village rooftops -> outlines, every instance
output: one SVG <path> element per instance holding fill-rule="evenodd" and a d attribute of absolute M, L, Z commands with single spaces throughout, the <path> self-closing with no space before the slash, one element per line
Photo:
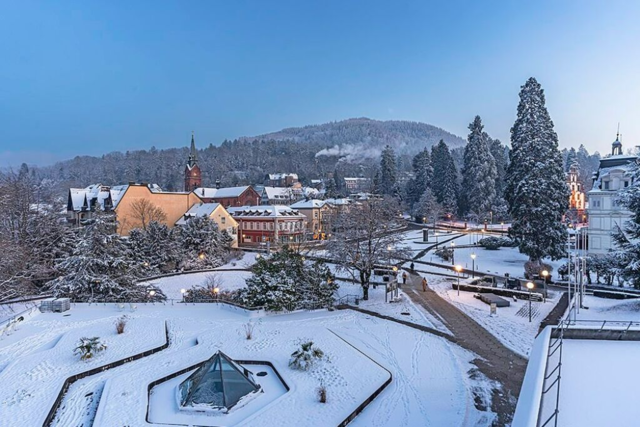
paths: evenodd
<path fill-rule="evenodd" d="M 295 180 L 298 180 L 298 175 L 294 173 L 277 173 L 273 174 L 268 174 L 268 178 L 271 180 L 281 180 L 290 177 Z"/>
<path fill-rule="evenodd" d="M 302 218 L 307 218 L 299 212 L 299 211 L 283 205 L 263 205 L 259 206 L 250 206 L 234 207 L 228 208 L 228 212 L 234 217 L 245 218 L 293 218 L 297 217 Z"/>
<path fill-rule="evenodd" d="M 97 206 L 104 210 L 110 209 L 114 209 L 127 189 L 129 185 L 105 186 L 101 184 L 94 184 L 84 188 L 70 188 L 67 210 L 76 212 L 90 209 Z"/>
<path fill-rule="evenodd" d="M 268 200 L 277 200 L 288 201 L 292 199 L 293 195 L 291 189 L 287 187 L 274 187 L 264 186 L 264 193 Z"/>

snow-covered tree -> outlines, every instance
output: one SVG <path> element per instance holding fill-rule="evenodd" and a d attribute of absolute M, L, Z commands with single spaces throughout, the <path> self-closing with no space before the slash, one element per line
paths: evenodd
<path fill-rule="evenodd" d="M 383 150 L 381 155 L 380 170 L 380 178 L 379 183 L 380 193 L 386 195 L 396 195 L 397 191 L 397 167 L 395 153 L 391 146 L 387 145 Z"/>
<path fill-rule="evenodd" d="M 444 213 L 443 209 L 437 201 L 430 188 L 426 188 L 418 202 L 413 206 L 412 214 L 417 221 L 421 221 L 425 223 L 431 221 L 435 224 L 440 216 Z"/>
<path fill-rule="evenodd" d="M 62 275 L 46 284 L 56 297 L 69 297 L 75 300 L 88 302 L 102 300 L 161 300 L 165 297 L 159 290 L 153 287 L 144 287 L 137 284 L 138 280 L 143 276 L 142 266 L 134 261 L 127 241 L 115 233 L 115 220 L 112 214 L 95 211 L 92 220 L 79 232 L 78 241 L 71 256 L 61 259 L 56 266 Z M 152 296 L 148 293 L 151 289 L 156 293 Z"/>
<path fill-rule="evenodd" d="M 447 146 L 442 139 L 440 142 L 432 147 L 431 158 L 433 169 L 432 191 L 447 215 L 452 215 L 456 213 L 458 209 L 458 195 L 459 191 L 457 171 L 452 157 Z"/>
<path fill-rule="evenodd" d="M 363 290 L 363 299 L 367 301 L 371 275 L 376 265 L 389 263 L 389 261 L 408 258 L 410 250 L 404 245 L 401 233 L 389 233 L 388 231 L 404 224 L 397 202 L 390 197 L 383 200 L 371 200 L 364 204 L 352 206 L 349 210 L 343 210 L 337 214 L 334 224 L 335 230 L 334 235 L 328 246 L 330 257 L 337 263 L 339 271 L 347 272 L 352 278 L 360 284 Z"/>
<path fill-rule="evenodd" d="M 232 240 L 228 233 L 219 231 L 217 224 L 211 218 L 204 216 L 197 216 L 192 218 L 183 226 L 178 229 L 176 238 L 180 241 L 182 248 L 182 258 L 179 265 L 186 270 L 210 268 L 214 268 L 224 264 L 228 258 Z"/>
<path fill-rule="evenodd" d="M 465 148 L 464 156 L 463 180 L 461 189 L 462 209 L 462 214 L 472 214 L 478 221 L 488 217 L 496 197 L 495 183 L 498 177 L 494 158 L 491 154 L 480 117 L 476 116 L 474 120 L 469 126 L 468 142 Z"/>
<path fill-rule="evenodd" d="M 505 196 L 509 204 L 509 213 L 513 219 L 510 231 L 511 236 L 517 241 L 520 251 L 528 256 L 532 262 L 539 263 L 542 258 L 547 257 L 558 259 L 564 256 L 566 252 L 567 231 L 561 221 L 568 207 L 569 190 L 566 184 L 561 153 L 558 149 L 558 139 L 553 127 L 553 123 L 546 108 L 544 93 L 540 85 L 534 78 L 530 78 L 522 87 L 517 112 L 517 118 L 511 130 L 511 140 L 510 163 L 507 170 L 507 181 Z"/>
<path fill-rule="evenodd" d="M 614 240 L 618 249 L 621 269 L 621 275 L 632 283 L 634 287 L 640 289 L 640 167 L 635 165 L 633 175 L 633 184 L 619 193 L 618 200 L 619 204 L 627 208 L 632 214 L 632 218 L 622 224 L 618 224 L 613 234 Z"/>
<path fill-rule="evenodd" d="M 431 157 L 428 149 L 425 149 L 414 156 L 412 161 L 412 165 L 414 176 L 407 184 L 406 192 L 407 194 L 407 201 L 411 207 L 417 202 L 425 191 L 430 188 L 433 175 L 433 168 L 431 162 Z"/>
<path fill-rule="evenodd" d="M 183 252 L 177 234 L 173 229 L 169 229 L 166 225 L 153 221 L 147 225 L 146 229 L 132 229 L 129 236 L 129 243 L 133 258 L 147 270 L 146 275 L 152 275 L 175 270 L 177 264 L 182 258 Z"/>
<path fill-rule="evenodd" d="M 260 257 L 252 268 L 253 276 L 246 281 L 247 285 L 239 294 L 239 300 L 245 305 L 255 307 L 262 306 L 271 311 L 292 310 L 301 307 L 317 307 L 330 306 L 333 302 L 333 296 L 337 288 L 334 278 L 327 266 L 322 262 L 306 263 L 301 253 L 286 245 L 278 251 L 266 257 Z"/>

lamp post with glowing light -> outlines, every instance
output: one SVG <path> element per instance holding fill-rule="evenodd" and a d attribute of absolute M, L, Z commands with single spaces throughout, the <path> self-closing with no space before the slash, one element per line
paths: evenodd
<path fill-rule="evenodd" d="M 150 290 L 148 294 L 149 294 L 149 299 L 152 300 L 156 293 L 156 291 L 154 290 Z"/>
<path fill-rule="evenodd" d="M 213 291 L 216 302 L 218 302 L 218 297 L 220 289 L 218 287 L 214 287 Z"/>
<path fill-rule="evenodd" d="M 460 274 L 462 270 L 462 266 L 461 265 L 457 265 L 454 267 L 457 274 L 457 294 L 459 297 L 460 293 Z"/>
<path fill-rule="evenodd" d="M 532 282 L 528 282 L 526 285 L 527 288 L 529 293 L 529 322 L 531 322 L 532 313 L 531 296 L 531 291 L 534 287 L 534 285 Z"/>
<path fill-rule="evenodd" d="M 186 289 L 182 288 L 180 291 L 180 292 L 182 296 L 182 301 L 183 303 L 185 302 L 184 298 L 185 300 Z"/>
<path fill-rule="evenodd" d="M 476 278 L 475 277 L 475 264 L 476 254 L 474 253 L 471 254 L 472 262 L 472 277 Z"/>
<path fill-rule="evenodd" d="M 542 271 L 541 274 L 543 276 L 544 286 L 544 290 L 545 300 L 546 302 L 547 292 L 547 282 L 549 274 L 549 270 L 548 272 L 546 269 Z"/>
<path fill-rule="evenodd" d="M 452 265 L 455 265 L 455 242 L 451 242 L 452 258 Z"/>

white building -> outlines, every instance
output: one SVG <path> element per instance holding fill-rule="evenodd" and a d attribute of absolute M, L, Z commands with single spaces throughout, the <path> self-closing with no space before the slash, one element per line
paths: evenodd
<path fill-rule="evenodd" d="M 611 235 L 613 231 L 630 219 L 632 214 L 619 205 L 616 201 L 619 191 L 633 184 L 632 170 L 638 160 L 638 156 L 626 155 L 622 154 L 622 145 L 617 137 L 612 146 L 612 155 L 600 160 L 599 168 L 594 177 L 593 189 L 588 192 L 588 206 L 587 210 L 589 219 L 588 233 L 589 247 L 589 254 L 605 254 L 615 246 Z"/>

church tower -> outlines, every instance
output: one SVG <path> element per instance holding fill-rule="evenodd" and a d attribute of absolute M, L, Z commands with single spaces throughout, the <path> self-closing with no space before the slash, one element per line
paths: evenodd
<path fill-rule="evenodd" d="M 202 181 L 200 168 L 198 165 L 197 152 L 195 146 L 194 136 L 192 132 L 190 152 L 185 170 L 184 187 L 185 192 L 191 192 L 197 188 L 201 186 Z"/>

